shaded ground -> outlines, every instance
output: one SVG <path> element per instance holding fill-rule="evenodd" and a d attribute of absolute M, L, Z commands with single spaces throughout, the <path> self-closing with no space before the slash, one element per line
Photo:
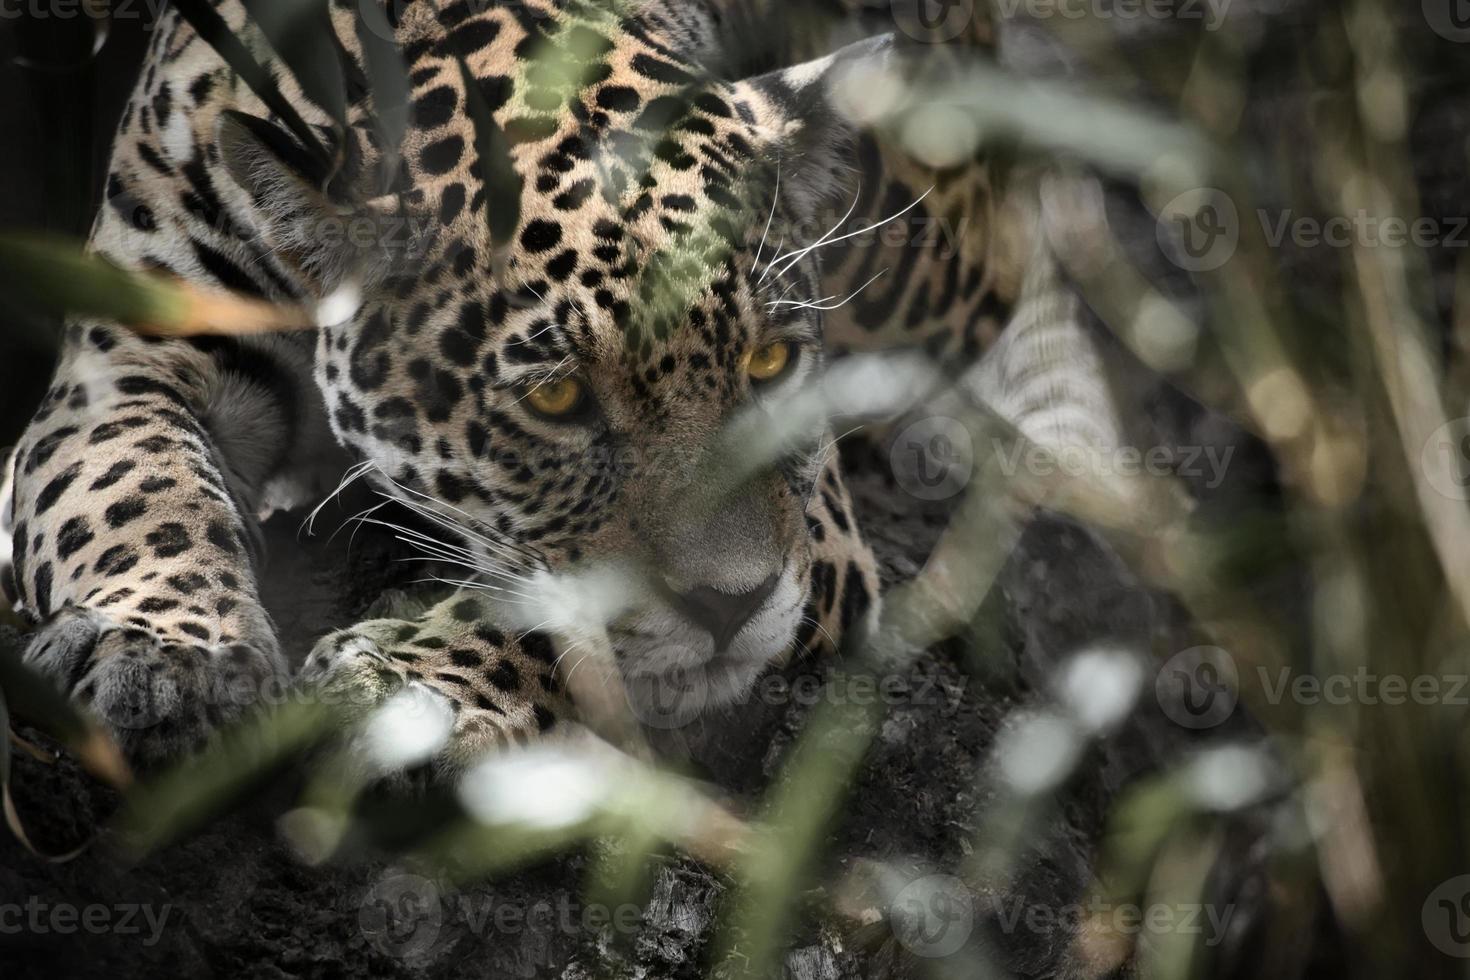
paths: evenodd
<path fill-rule="evenodd" d="M 395 869 L 390 853 L 368 853 L 335 867 L 313 869 L 300 863 L 275 831 L 274 820 L 290 803 L 289 776 L 213 826 L 136 867 L 125 867 L 104 838 L 68 865 L 44 865 L 7 838 L 0 841 L 0 909 L 19 907 L 0 923 L 0 957 L 8 977 L 181 975 L 511 977 L 550 976 L 694 977 L 706 974 L 710 927 L 727 890 L 720 878 L 684 860 L 673 859 L 658 872 L 649 903 L 616 911 L 619 925 L 608 929 L 579 903 L 576 886 L 597 856 L 584 853 L 461 891 L 436 885 L 421 915 L 404 903 L 429 887 Z M 914 665 L 832 834 L 829 871 L 846 870 L 859 858 L 881 859 L 917 875 L 961 864 L 986 805 L 974 778 L 1001 727 L 1015 708 L 1047 698 L 1039 682 L 1079 646 L 1113 640 L 1135 649 L 1181 649 L 1187 639 L 1168 602 L 1148 593 L 1090 536 L 1063 521 L 1047 518 L 1028 532 L 976 625 L 984 664 L 963 663 L 957 648 L 931 651 Z M 1122 786 L 1187 745 L 1190 735 L 1162 718 L 1148 693 L 1133 723 L 1095 747 L 1062 793 L 1013 883 L 994 895 L 977 896 L 971 948 L 987 947 L 1018 976 L 1065 975 L 1066 930 L 1006 929 L 1004 911 L 1025 904 L 1059 908 L 1080 897 L 1104 812 Z M 273 523 L 274 558 L 264 577 L 287 636 L 349 622 L 369 600 L 368 584 L 402 574 L 381 541 L 294 539 L 295 520 Z M 858 507 L 891 581 L 912 575 L 944 524 L 945 508 L 917 504 L 892 484 L 880 453 L 861 447 L 849 453 Z M 710 780 L 752 803 L 799 729 L 807 704 L 756 704 L 708 731 L 699 763 Z M 50 767 L 18 754 L 15 779 L 18 806 L 42 846 L 59 850 L 86 839 L 105 821 L 116 801 L 65 759 Z M 819 978 L 906 971 L 912 959 L 882 923 L 860 935 L 841 936 L 810 922 L 800 928 L 786 967 L 792 977 Z M 54 910 L 95 906 L 92 922 L 110 924 L 94 931 Z M 383 930 L 383 901 L 390 902 L 389 929 Z M 1244 953 L 1249 936 L 1231 937 Z M 8 928 L 23 912 L 24 928 Z"/>

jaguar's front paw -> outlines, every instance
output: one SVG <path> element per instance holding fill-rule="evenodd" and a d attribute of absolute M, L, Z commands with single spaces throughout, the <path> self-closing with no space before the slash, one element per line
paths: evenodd
<path fill-rule="evenodd" d="M 198 747 L 211 732 L 284 684 L 285 666 L 273 640 L 220 642 L 117 622 L 104 611 L 68 605 L 52 616 L 29 640 L 23 659 L 53 681 L 104 725 L 133 762 L 144 765 L 166 761 Z"/>
<path fill-rule="evenodd" d="M 484 623 L 473 600 L 451 600 L 413 620 L 373 620 L 330 635 L 317 643 L 301 674 L 323 700 L 356 716 L 383 704 L 398 693 L 416 685 L 441 699 L 453 716 L 450 731 L 432 763 L 433 774 L 440 779 L 454 775 L 488 752 L 566 727 L 570 708 L 556 678 L 551 643 L 537 634 L 516 638 Z"/>

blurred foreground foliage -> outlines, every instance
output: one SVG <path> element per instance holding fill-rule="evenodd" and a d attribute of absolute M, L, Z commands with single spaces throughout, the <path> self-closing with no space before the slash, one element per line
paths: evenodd
<path fill-rule="evenodd" d="M 880 625 L 848 651 L 853 670 L 902 663 L 938 641 L 966 636 L 1016 533 L 992 501 L 1015 495 L 1086 518 L 1158 589 L 1179 598 L 1209 643 L 1227 652 L 1258 737 L 1228 739 L 1132 785 L 1107 817 L 1093 890 L 1100 902 L 1183 905 L 1208 901 L 1211 870 L 1240 825 L 1266 826 L 1265 958 L 1286 972 L 1324 900 L 1348 945 L 1353 975 L 1450 972 L 1426 938 L 1422 907 L 1441 882 L 1468 866 L 1462 837 L 1467 708 L 1450 697 L 1400 705 L 1284 698 L 1256 679 L 1281 676 L 1457 677 L 1469 672 L 1470 526 L 1461 456 L 1431 448 L 1465 439 L 1465 366 L 1447 364 L 1434 255 L 1362 241 L 1311 259 L 1337 287 L 1329 296 L 1295 278 L 1255 217 L 1267 202 L 1312 213 L 1409 220 L 1422 213 L 1410 140 L 1419 50 L 1434 43 L 1430 31 L 1384 2 L 1353 0 L 1302 14 L 1286 52 L 1262 40 L 1279 22 L 1242 3 L 1214 29 L 1125 52 L 1107 18 L 1049 19 L 1035 24 L 1109 80 L 1094 91 L 976 63 L 939 91 L 911 90 L 886 122 L 903 139 L 902 122 L 939 103 L 971 122 L 953 131 L 976 149 L 1034 153 L 1059 163 L 1055 250 L 1088 304 L 1137 358 L 1265 441 L 1279 468 L 1280 498 L 1223 522 L 1153 510 L 1157 495 L 1125 496 L 1078 479 L 1019 488 L 999 471 L 979 475 L 922 575 L 890 593 Z M 720 869 L 732 883 L 711 962 L 727 975 L 764 976 L 777 968 L 798 912 L 816 910 L 855 925 L 888 915 L 905 882 L 896 869 L 865 865 L 824 881 L 823 844 L 882 719 L 882 704 L 823 703 L 813 714 L 765 799 L 742 815 L 706 787 L 643 757 L 587 746 L 551 745 L 490 758 L 463 778 L 450 815 L 433 808 L 404 859 L 467 879 L 496 875 L 594 840 L 618 842 L 613 860 L 589 886 L 599 895 L 644 896 L 652 865 L 672 847 Z M 130 788 L 116 830 L 142 855 L 203 824 L 262 777 L 301 757 L 318 762 L 281 829 L 308 861 L 342 858 L 375 836 L 363 794 L 376 775 L 345 763 L 326 735 L 344 723 L 341 716 L 303 696 L 224 732 L 203 755 Z M 950 870 L 980 895 L 1007 879 L 1088 744 L 1112 730 L 1099 686 L 1016 722 L 975 777 L 985 808 L 965 866 Z M 45 240 L 0 241 L 0 275 L 9 301 L 182 331 L 218 317 L 190 315 L 185 287 L 138 279 Z M 1088 192 L 1090 170 L 1135 188 L 1159 221 L 1201 222 L 1223 195 L 1239 216 L 1239 241 L 1228 261 L 1192 276 L 1198 307 L 1161 288 L 1095 210 L 1067 210 L 1066 187 Z M 1078 929 L 1076 958 L 1103 975 L 1131 960 L 1149 977 L 1212 976 L 1211 949 L 1181 931 L 1143 943 L 1099 918 Z M 0 690 L 106 779 L 129 785 L 114 751 L 6 651 Z M 1254 62 L 1263 47 L 1287 59 L 1314 101 L 1306 123 L 1265 146 L 1248 127 Z M 1174 650 L 1091 651 L 1068 662 L 1122 688 L 1120 714 L 1152 694 L 1153 675 Z M 937 977 L 1000 975 L 974 944 L 923 967 Z M 1289 571 L 1307 584 L 1298 608 L 1260 599 L 1260 579 Z M 370 79 L 392 117 L 408 91 L 382 56 Z M 976 405 L 963 420 L 978 442 L 1020 438 Z M 319 64 L 304 37 L 279 54 L 290 69 Z M 504 136 L 478 114 L 480 153 L 500 154 Z M 334 80 L 319 72 L 301 85 L 340 109 Z M 397 701 L 354 723 L 370 727 L 408 708 Z M 238 52 L 214 25 L 203 33 L 224 53 Z M 1150 91 L 1154 106 L 1140 110 L 1127 92 Z M 180 4 L 186 16 L 207 18 L 208 4 Z M 275 324 L 309 325 L 293 310 Z"/>

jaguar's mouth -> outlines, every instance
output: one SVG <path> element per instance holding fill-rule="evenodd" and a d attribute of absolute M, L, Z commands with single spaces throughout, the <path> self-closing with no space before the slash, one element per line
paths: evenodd
<path fill-rule="evenodd" d="M 636 612 L 611 625 L 609 633 L 634 713 L 650 724 L 677 719 L 690 720 L 705 708 L 722 706 L 742 698 L 768 666 L 777 661 L 790 648 L 800 624 L 804 598 L 793 570 L 789 567 L 776 577 L 761 605 L 718 647 L 715 633 L 669 603 Z"/>

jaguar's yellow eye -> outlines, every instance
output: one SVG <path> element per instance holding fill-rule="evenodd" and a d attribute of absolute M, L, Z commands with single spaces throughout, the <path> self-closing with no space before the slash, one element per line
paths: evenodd
<path fill-rule="evenodd" d="M 525 400 L 533 410 L 542 415 L 552 418 L 569 416 L 581 406 L 584 398 L 584 387 L 581 382 L 573 378 L 562 378 L 543 383 L 532 389 L 525 395 Z"/>
<path fill-rule="evenodd" d="M 789 365 L 791 357 L 791 345 L 784 341 L 771 344 L 746 354 L 746 372 L 751 379 L 758 382 L 770 381 L 781 375 Z"/>

